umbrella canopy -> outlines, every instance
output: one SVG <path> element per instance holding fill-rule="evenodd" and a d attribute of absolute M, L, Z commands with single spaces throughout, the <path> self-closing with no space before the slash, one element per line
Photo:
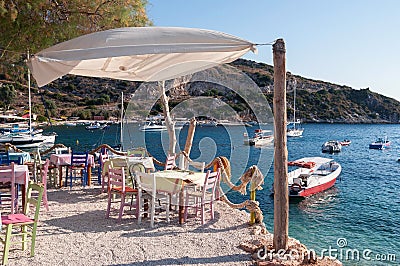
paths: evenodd
<path fill-rule="evenodd" d="M 92 33 L 61 43 L 41 51 L 30 58 L 28 65 L 39 87 L 43 86 L 64 75 L 68 74 L 136 81 L 159 81 L 171 79 L 209 68 L 219 64 L 231 62 L 240 57 L 248 51 L 256 51 L 255 44 L 231 35 L 215 31 L 199 29 L 168 27 L 127 27 Z"/>

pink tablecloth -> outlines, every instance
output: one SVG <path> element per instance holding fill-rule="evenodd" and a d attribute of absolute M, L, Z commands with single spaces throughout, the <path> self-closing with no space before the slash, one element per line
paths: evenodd
<path fill-rule="evenodd" d="M 50 162 L 55 165 L 58 166 L 63 166 L 70 165 L 71 161 L 71 154 L 52 154 L 50 158 Z M 94 162 L 94 156 L 90 154 L 88 156 L 88 165 L 92 165 L 92 167 L 95 163 Z"/>
<path fill-rule="evenodd" d="M 29 178 L 29 173 L 28 166 L 26 165 L 15 165 L 15 173 L 16 183 L 19 184 L 27 186 Z M 0 182 L 3 183 L 10 182 L 11 180 L 10 170 L 0 170 Z M 8 175 L 7 173 L 8 171 Z"/>

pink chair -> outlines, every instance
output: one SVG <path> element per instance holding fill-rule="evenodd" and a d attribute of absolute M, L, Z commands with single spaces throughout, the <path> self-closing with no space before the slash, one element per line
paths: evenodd
<path fill-rule="evenodd" d="M 173 155 L 168 155 L 166 161 L 164 170 L 172 170 L 176 167 L 175 156 Z"/>
<path fill-rule="evenodd" d="M 1 195 L 1 206 L 9 207 L 8 202 L 10 202 L 11 214 L 14 214 L 15 211 L 18 210 L 18 200 L 16 192 L 15 173 L 15 163 L 11 161 L 11 164 L 7 166 L 0 166 L 0 174 L 1 182 L 6 183 L 10 183 L 10 185 L 6 185 L 1 187 L 4 188 L 10 189 L 10 195 Z"/>
<path fill-rule="evenodd" d="M 135 207 L 136 217 L 138 217 L 138 190 L 128 186 L 126 186 L 125 173 L 124 168 L 112 168 L 111 165 L 108 169 L 108 204 L 107 208 L 106 217 L 109 218 L 111 208 L 111 204 L 113 199 L 113 195 L 119 195 L 121 199 L 120 202 L 119 214 L 118 221 L 121 221 L 123 213 L 123 210 L 125 206 Z M 136 200 L 127 202 L 124 200 L 130 195 L 136 196 Z"/>
<path fill-rule="evenodd" d="M 188 207 L 195 207 L 195 215 L 197 216 L 198 210 L 200 207 L 201 214 L 202 226 L 205 222 L 205 216 L 206 212 L 209 212 L 211 216 L 211 219 L 214 219 L 214 206 L 213 204 L 216 199 L 215 194 L 216 196 L 216 190 L 217 186 L 220 176 L 220 169 L 218 168 L 216 172 L 212 172 L 208 171 L 206 174 L 204 185 L 202 186 L 201 190 L 197 191 L 186 191 L 184 220 L 186 221 L 188 214 Z M 208 209 L 206 209 L 206 205 L 210 205 Z"/>
<path fill-rule="evenodd" d="M 41 175 L 42 178 L 40 182 L 38 183 L 41 184 L 43 187 L 43 193 L 42 202 L 48 212 L 49 210 L 47 194 L 47 182 L 49 169 L 50 161 L 49 159 L 46 159 L 46 161 L 42 168 Z"/>
<path fill-rule="evenodd" d="M 100 159 L 99 157 L 100 163 L 99 170 L 100 172 L 101 178 L 102 194 L 105 190 L 105 181 L 108 174 L 103 168 L 106 161 L 109 160 L 109 157 L 107 153 L 101 154 L 100 155 Z"/>

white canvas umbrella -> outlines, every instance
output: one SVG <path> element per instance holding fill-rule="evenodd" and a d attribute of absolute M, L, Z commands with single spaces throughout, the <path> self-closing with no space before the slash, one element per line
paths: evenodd
<path fill-rule="evenodd" d="M 39 87 L 43 86 L 58 78 L 67 74 L 135 81 L 163 81 L 193 73 L 225 63 L 229 63 L 240 57 L 248 51 L 256 52 L 256 45 L 252 43 L 234 36 L 210 30 L 172 27 L 127 27 L 92 33 L 53 46 L 33 55 L 28 61 L 28 65 Z M 164 107 L 164 115 L 170 137 L 170 153 L 175 153 L 176 140 L 174 125 L 169 114 L 168 101 L 165 94 L 164 82 L 162 85 L 162 96 Z"/>
<path fill-rule="evenodd" d="M 41 51 L 32 56 L 27 63 L 39 87 L 43 86 L 64 75 L 68 74 L 136 81 L 159 81 L 171 79 L 212 67 L 219 64 L 231 62 L 240 57 L 248 51 L 256 51 L 255 44 L 231 35 L 215 31 L 199 29 L 168 27 L 127 27 L 92 33 L 61 43 Z"/>

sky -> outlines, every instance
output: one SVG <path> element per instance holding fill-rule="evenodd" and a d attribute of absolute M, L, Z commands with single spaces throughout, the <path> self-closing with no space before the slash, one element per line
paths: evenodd
<path fill-rule="evenodd" d="M 270 43 L 279 38 L 283 38 L 286 45 L 286 69 L 292 73 L 303 77 L 331 82 L 340 85 L 346 85 L 356 89 L 363 89 L 368 88 L 372 91 L 395 99 L 400 101 L 399 73 L 400 69 L 400 0 L 336 0 L 332 1 L 310 0 L 254 0 L 250 1 L 238 0 L 149 0 L 147 11 L 150 18 L 155 26 L 168 26 L 209 29 L 227 33 L 255 43 Z M 245 54 L 244 58 L 273 65 L 272 47 L 268 45 L 258 47 L 258 54 Z"/>

